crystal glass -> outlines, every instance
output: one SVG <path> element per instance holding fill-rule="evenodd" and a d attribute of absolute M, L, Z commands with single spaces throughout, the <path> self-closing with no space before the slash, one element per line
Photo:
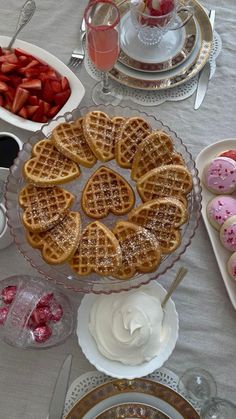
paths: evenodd
<path fill-rule="evenodd" d="M 198 402 L 200 405 L 212 397 L 216 396 L 217 390 L 216 384 L 214 378 L 209 372 L 204 369 L 200 368 L 192 368 L 186 370 L 180 378 L 178 385 L 180 391 L 184 389 L 192 400 Z"/>
<path fill-rule="evenodd" d="M 6 201 L 8 222 L 16 244 L 21 252 L 36 270 L 49 279 L 66 288 L 76 292 L 97 293 L 107 293 L 125 291 L 148 283 L 166 273 L 180 257 L 191 243 L 199 222 L 201 211 L 201 188 L 197 170 L 192 156 L 175 131 L 153 116 L 134 108 L 118 106 L 101 106 L 80 107 L 57 118 L 44 125 L 41 131 L 37 131 L 28 139 L 11 168 L 6 188 Z M 138 274 L 129 280 L 123 281 L 108 277 L 103 277 L 93 273 L 85 277 L 80 277 L 75 274 L 68 264 L 58 265 L 49 265 L 43 259 L 39 250 L 32 248 L 26 240 L 25 230 L 21 222 L 22 212 L 18 202 L 18 195 L 25 182 L 23 175 L 23 166 L 25 161 L 30 158 L 32 149 L 35 143 L 45 137 L 49 137 L 54 127 L 60 123 L 73 121 L 93 110 L 99 110 L 107 113 L 110 117 L 121 116 L 128 118 L 139 115 L 148 121 L 153 129 L 163 130 L 172 137 L 175 152 L 181 153 L 187 167 L 193 177 L 193 189 L 188 195 L 188 207 L 189 217 L 187 222 L 182 226 L 181 231 L 182 240 L 180 245 L 173 253 L 163 256 L 160 264 L 155 272 L 147 274 Z M 130 171 L 119 167 L 114 159 L 106 163 L 98 162 L 92 169 L 80 166 L 82 172 L 80 178 L 62 185 L 65 189 L 75 194 L 76 198 L 72 210 L 80 211 L 83 228 L 90 220 L 84 213 L 81 207 L 81 194 L 84 186 L 88 179 L 95 170 L 103 164 L 108 167 L 119 172 L 129 183 L 134 191 L 136 200 L 135 206 L 138 206 L 141 201 L 136 189 L 136 183 L 130 178 Z M 120 217 L 111 214 L 101 221 L 111 228 Z"/>
<path fill-rule="evenodd" d="M 236 417 L 236 405 L 235 405 L 229 401 L 221 398 L 215 397 L 217 398 L 212 398 L 206 402 L 204 404 L 203 408 L 201 409 L 200 418 L 203 419 L 235 419 Z"/>
<path fill-rule="evenodd" d="M 159 1 L 151 0 L 130 0 L 130 6 L 132 23 L 137 31 L 139 40 L 147 45 L 154 45 L 160 43 L 160 42 L 167 31 L 182 28 L 193 16 L 189 9 L 180 5 L 178 0 L 163 0 Z M 178 15 L 182 12 L 188 13 L 184 20 L 180 19 L 178 21 Z"/>
<path fill-rule="evenodd" d="M 121 101 L 122 97 L 118 92 L 111 88 L 109 82 L 108 73 L 113 67 L 118 57 L 120 51 L 119 42 L 119 33 L 120 15 L 117 6 L 110 0 L 97 0 L 93 2 L 90 2 L 85 11 L 86 32 L 87 31 L 86 39 L 88 55 L 96 68 L 103 72 L 103 81 L 96 84 L 92 92 L 92 98 L 95 104 L 110 104 L 117 105 Z"/>

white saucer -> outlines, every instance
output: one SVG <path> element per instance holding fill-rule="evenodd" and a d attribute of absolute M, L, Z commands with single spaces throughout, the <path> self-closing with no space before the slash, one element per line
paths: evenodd
<path fill-rule="evenodd" d="M 184 27 L 180 29 L 167 32 L 164 36 L 161 42 L 157 45 L 146 45 L 139 40 L 137 33 L 137 31 L 133 25 L 131 18 L 130 12 L 129 12 L 123 16 L 121 20 L 121 39 L 120 37 L 121 48 L 128 56 L 140 62 L 149 63 L 154 63 L 166 61 L 177 55 L 179 51 L 183 48 L 186 32 Z"/>

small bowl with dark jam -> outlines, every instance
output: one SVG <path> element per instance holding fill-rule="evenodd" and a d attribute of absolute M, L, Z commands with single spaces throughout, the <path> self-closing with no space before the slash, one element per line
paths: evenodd
<path fill-rule="evenodd" d="M 0 132 L 0 167 L 8 168 L 9 169 L 12 165 L 14 161 L 22 147 L 23 143 L 21 141 L 15 134 L 8 132 Z"/>

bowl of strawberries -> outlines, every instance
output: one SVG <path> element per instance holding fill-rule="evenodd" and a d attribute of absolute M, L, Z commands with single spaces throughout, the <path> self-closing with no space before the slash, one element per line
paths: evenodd
<path fill-rule="evenodd" d="M 68 67 L 53 55 L 37 46 L 21 40 L 16 40 L 13 48 L 9 49 L 7 48 L 10 38 L 6 36 L 0 36 L 0 118 L 14 125 L 29 131 L 36 131 L 41 129 L 42 125 L 48 122 L 53 118 L 73 109 L 78 106 L 84 95 L 85 90 L 81 82 Z"/>

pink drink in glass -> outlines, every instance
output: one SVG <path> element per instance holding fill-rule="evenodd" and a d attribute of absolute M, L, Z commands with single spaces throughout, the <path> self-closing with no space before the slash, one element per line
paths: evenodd
<path fill-rule="evenodd" d="M 91 60 L 96 68 L 102 71 L 107 71 L 111 70 L 117 60 L 119 53 L 119 36 L 117 30 L 114 28 L 110 28 L 107 26 L 101 26 L 95 29 L 89 29 L 87 37 L 87 42 L 88 52 Z"/>

